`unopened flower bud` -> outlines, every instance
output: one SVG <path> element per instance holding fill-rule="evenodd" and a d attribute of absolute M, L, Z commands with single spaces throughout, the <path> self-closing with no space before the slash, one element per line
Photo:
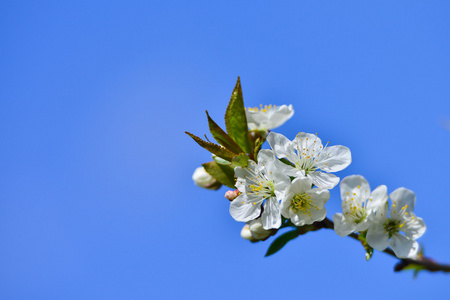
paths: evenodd
<path fill-rule="evenodd" d="M 200 187 L 208 189 L 216 190 L 220 188 L 222 184 L 219 182 L 209 174 L 207 173 L 203 167 L 197 167 L 192 176 L 192 178 L 195 184 Z"/>
<path fill-rule="evenodd" d="M 249 228 L 249 224 L 245 224 L 241 231 L 241 237 L 248 240 L 252 242 L 256 242 L 257 241 L 252 235 Z"/>
<path fill-rule="evenodd" d="M 229 200 L 229 201 L 233 201 L 239 194 L 239 190 L 237 189 L 235 190 L 230 190 L 225 193 L 225 198 Z"/>
<path fill-rule="evenodd" d="M 249 229 L 253 238 L 257 239 L 258 240 L 263 240 L 267 238 L 272 234 L 272 230 L 264 230 L 262 222 L 260 218 L 259 218 L 249 222 Z"/>

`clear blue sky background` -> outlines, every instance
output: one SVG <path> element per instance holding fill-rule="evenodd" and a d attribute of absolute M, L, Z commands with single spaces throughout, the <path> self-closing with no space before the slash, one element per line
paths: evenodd
<path fill-rule="evenodd" d="M 223 198 L 226 188 L 214 192 L 200 189 L 191 182 L 192 171 L 211 157 L 184 134 L 185 129 L 199 135 L 207 132 L 205 108 L 220 124 L 237 76 L 241 76 L 246 105 L 273 104 L 293 104 L 296 112 L 292 120 L 276 131 L 293 138 L 298 131 L 315 132 L 325 141 L 350 147 L 354 163 L 337 175 L 363 174 L 373 187 L 386 183 L 390 192 L 402 185 L 417 192 L 416 212 L 429 226 L 421 240 L 428 255 L 450 264 L 449 213 L 450 132 L 444 128 L 450 117 L 450 1 L 298 1 L 94 1 L 1 1 L 0 11 L 0 299 L 284 299 L 305 298 L 424 299 L 449 299 L 449 275 L 423 273 L 414 281 L 410 272 L 393 273 L 395 259 L 379 252 L 367 263 L 362 248 L 354 241 L 324 230 L 298 238 L 273 257 L 263 258 L 270 241 L 252 244 L 240 238 L 241 223 L 235 222 L 228 213 L 228 202 Z M 337 188 L 327 206 L 329 218 L 341 209 Z"/>

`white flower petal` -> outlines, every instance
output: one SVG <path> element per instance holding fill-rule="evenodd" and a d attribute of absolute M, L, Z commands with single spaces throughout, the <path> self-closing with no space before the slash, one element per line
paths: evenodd
<path fill-rule="evenodd" d="M 347 167 L 352 162 L 350 149 L 347 147 L 339 145 L 335 145 L 337 146 L 332 146 L 328 147 L 321 152 L 318 160 L 317 167 L 327 172 L 335 172 L 340 171 Z"/>
<path fill-rule="evenodd" d="M 242 200 L 244 200 L 244 194 L 242 194 L 230 203 L 230 208 L 229 210 L 232 217 L 237 221 L 246 222 L 252 220 L 256 218 L 260 215 L 261 209 L 261 205 L 257 202 L 255 206 L 253 203 L 246 203 L 248 202 Z"/>
<path fill-rule="evenodd" d="M 416 197 L 414 192 L 410 190 L 403 187 L 400 187 L 391 193 L 389 196 L 393 202 L 394 203 L 395 203 L 398 208 L 397 210 L 399 210 L 406 205 L 407 205 L 406 212 L 411 212 L 414 210 L 415 202 Z"/>
<path fill-rule="evenodd" d="M 311 224 L 314 222 L 316 222 L 324 220 L 326 216 L 327 211 L 325 207 L 323 207 L 318 210 L 314 209 L 311 210 L 311 215 L 308 219 L 310 220 L 307 220 L 306 224 Z"/>
<path fill-rule="evenodd" d="M 268 125 L 268 130 L 273 129 L 278 127 L 285 123 L 288 120 L 293 116 L 294 112 L 292 105 L 286 106 L 288 105 L 283 105 L 272 110 L 268 110 L 269 118 L 270 121 Z"/>
<path fill-rule="evenodd" d="M 301 170 L 299 170 L 296 168 L 286 164 L 280 161 L 277 162 L 279 163 L 274 163 L 275 169 L 274 167 L 271 171 L 275 174 L 284 174 L 285 176 L 298 177 L 305 177 L 303 174 Z"/>
<path fill-rule="evenodd" d="M 311 201 L 313 201 L 314 205 L 318 207 L 320 209 L 324 207 L 325 203 L 329 200 L 330 196 L 330 195 L 329 191 L 325 189 L 315 188 L 307 192 L 311 197 Z"/>
<path fill-rule="evenodd" d="M 250 170 L 254 170 L 254 165 L 250 163 L 249 164 L 248 168 L 236 167 L 235 170 L 235 177 L 240 178 L 250 177 L 251 173 Z"/>
<path fill-rule="evenodd" d="M 267 140 L 270 146 L 275 153 L 278 158 L 284 158 L 288 157 L 292 158 L 296 157 L 296 155 L 291 141 L 284 136 L 284 135 L 273 132 L 270 132 L 267 138 Z"/>
<path fill-rule="evenodd" d="M 260 111 L 252 111 L 246 110 L 246 116 L 248 125 L 251 130 L 257 130 L 259 129 L 264 130 L 268 130 L 267 125 L 269 123 L 269 119 L 267 114 L 263 113 Z"/>
<path fill-rule="evenodd" d="M 357 224 L 356 225 L 356 229 L 355 231 L 361 232 L 367 230 L 370 224 L 369 220 L 366 217 L 363 221 Z"/>
<path fill-rule="evenodd" d="M 370 211 L 375 212 L 384 207 L 387 200 L 388 200 L 387 191 L 387 187 L 384 185 L 380 185 L 372 192 L 367 203 L 367 207 Z"/>
<path fill-rule="evenodd" d="M 275 197 L 270 197 L 272 198 L 267 199 L 264 205 L 264 210 L 261 216 L 261 218 L 264 229 L 268 230 L 269 229 L 278 229 L 281 225 L 281 217 L 280 206 L 278 202 Z"/>
<path fill-rule="evenodd" d="M 284 198 L 286 191 L 289 185 L 289 183 L 281 182 L 277 182 L 275 185 L 275 189 L 274 193 L 277 200 L 280 201 Z"/>
<path fill-rule="evenodd" d="M 407 257 L 409 258 L 416 259 L 419 251 L 420 246 L 419 246 L 418 242 L 414 241 L 413 240 L 413 244 L 411 248 L 410 252 L 409 252 Z"/>
<path fill-rule="evenodd" d="M 332 174 L 324 173 L 319 171 L 315 171 L 315 172 L 308 174 L 307 177 L 309 177 L 315 185 L 321 188 L 326 189 L 331 189 L 335 187 L 339 182 L 339 177 L 336 176 Z"/>
<path fill-rule="evenodd" d="M 298 151 L 300 154 L 305 153 L 308 155 L 313 156 L 319 155 L 319 154 L 322 149 L 322 144 L 321 139 L 317 136 L 313 134 L 309 133 L 301 132 L 296 135 L 296 136 L 292 142 L 293 142 L 294 149 Z"/>
<path fill-rule="evenodd" d="M 258 158 L 258 165 L 270 165 L 276 160 L 273 150 L 263 149 L 258 152 L 257 160 Z"/>
<path fill-rule="evenodd" d="M 312 186 L 312 182 L 309 178 L 303 177 L 305 178 L 297 178 L 292 181 L 290 187 L 289 186 L 289 190 L 293 195 L 297 194 L 301 194 L 311 190 Z"/>
<path fill-rule="evenodd" d="M 403 226 L 401 230 L 404 232 L 407 237 L 414 240 L 420 237 L 424 234 L 426 230 L 426 226 L 424 223 L 423 219 L 419 217 L 417 217 L 412 213 L 411 212 L 413 218 L 415 219 L 412 219 Z"/>
<path fill-rule="evenodd" d="M 261 109 L 256 109 L 246 110 L 246 115 L 248 124 L 251 130 L 259 129 L 262 130 L 270 130 L 280 126 L 293 116 L 294 112 L 292 105 L 283 105 L 278 107 L 274 106 L 265 107 Z"/>
<path fill-rule="evenodd" d="M 371 224 L 370 225 L 367 232 L 366 239 L 369 245 L 373 248 L 377 250 L 382 251 L 387 248 L 389 241 L 389 236 L 381 222 L 375 222 Z M 385 220 L 380 218 L 379 221 Z"/>
<path fill-rule="evenodd" d="M 341 182 L 340 185 L 341 199 L 345 199 L 349 194 L 351 195 L 355 192 L 366 191 L 367 189 L 368 193 L 369 194 L 371 190 L 368 182 L 363 176 L 359 175 L 353 175 L 345 177 Z"/>
<path fill-rule="evenodd" d="M 304 220 L 300 218 L 300 216 L 292 211 L 293 210 L 289 210 L 289 214 L 288 217 L 294 225 L 298 226 L 302 226 L 305 225 Z"/>
<path fill-rule="evenodd" d="M 394 234 L 391 238 L 389 245 L 392 249 L 398 258 L 406 258 L 414 256 L 417 252 L 418 248 L 418 243 L 400 234 Z"/>
<path fill-rule="evenodd" d="M 280 205 L 281 214 L 286 218 L 291 218 L 290 212 L 292 212 L 292 210 L 290 209 L 292 198 L 292 194 L 290 194 L 286 193 L 283 198 Z"/>
<path fill-rule="evenodd" d="M 353 232 L 356 228 L 354 224 L 352 223 L 348 223 L 342 213 L 337 213 L 333 216 L 334 228 L 335 232 L 339 235 L 343 237 L 344 237 L 348 235 Z"/>
<path fill-rule="evenodd" d="M 384 222 L 389 216 L 389 205 L 387 201 L 383 204 L 385 205 L 380 205 L 377 210 L 374 218 L 374 222 Z"/>
<path fill-rule="evenodd" d="M 275 186 L 274 185 L 276 195 L 278 200 L 281 200 L 287 188 L 290 186 L 291 182 L 289 176 L 284 172 L 283 171 L 283 165 L 286 165 L 276 160 L 272 165 L 273 168 L 267 168 L 268 173 L 267 176 L 274 182 Z"/>
<path fill-rule="evenodd" d="M 290 219 L 293 224 L 297 226 L 303 226 L 307 224 L 306 221 L 306 219 L 304 215 L 301 215 L 293 213 L 291 218 Z"/>

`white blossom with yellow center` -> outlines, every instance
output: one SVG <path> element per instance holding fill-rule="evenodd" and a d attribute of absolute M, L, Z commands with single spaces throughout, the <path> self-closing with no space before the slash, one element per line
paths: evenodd
<path fill-rule="evenodd" d="M 369 184 L 363 176 L 359 175 L 353 175 L 344 178 L 340 184 L 340 189 L 343 213 L 336 213 L 333 217 L 335 232 L 339 235 L 344 237 L 353 232 L 361 232 L 367 230 L 371 219 L 376 211 L 383 207 L 388 199 L 387 194 L 387 187 L 384 185 L 379 186 L 371 192 Z"/>
<path fill-rule="evenodd" d="M 297 177 L 302 177 L 306 176 L 312 180 L 313 184 L 321 188 L 331 189 L 339 183 L 339 177 L 325 172 L 335 172 L 345 169 L 351 162 L 351 153 L 349 148 L 340 145 L 328 147 L 322 145 L 321 139 L 316 135 L 308 133 L 298 133 L 294 140 L 291 141 L 281 134 L 272 132 L 268 135 L 267 140 L 277 157 L 286 159 L 292 163 L 292 166 L 283 164 L 283 172 L 290 176 Z"/>
<path fill-rule="evenodd" d="M 230 215 L 237 221 L 246 222 L 256 219 L 261 215 L 261 220 L 264 229 L 280 228 L 281 224 L 280 202 L 282 199 L 286 190 L 290 183 L 289 177 L 280 170 L 281 162 L 277 160 L 271 150 L 260 150 L 257 157 L 258 163 L 250 160 L 247 168 L 235 167 L 235 174 L 237 178 L 236 186 L 241 194 L 230 203 Z M 264 210 L 261 214 L 262 206 Z"/>
<path fill-rule="evenodd" d="M 246 116 L 248 125 L 251 130 L 270 130 L 278 127 L 283 124 L 293 116 L 294 112 L 292 105 L 282 105 L 278 107 L 275 105 L 264 106 L 260 105 L 260 107 L 248 108 L 246 110 Z"/>
<path fill-rule="evenodd" d="M 422 218 L 416 217 L 413 212 L 415 204 L 415 196 L 414 192 L 408 189 L 402 187 L 397 189 L 389 195 L 392 202 L 389 210 L 387 202 L 382 209 L 378 210 L 368 229 L 366 238 L 369 245 L 375 249 L 382 251 L 390 246 L 398 258 L 410 258 L 415 257 L 419 249 L 419 245 L 415 240 L 423 235 L 427 229 Z M 402 231 L 405 235 L 401 234 Z"/>
<path fill-rule="evenodd" d="M 289 219 L 297 226 L 301 226 L 318 221 L 322 221 L 326 216 L 326 210 L 324 206 L 330 197 L 329 190 L 318 188 L 312 188 L 312 181 L 307 178 L 295 178 L 292 182 L 286 192 L 281 204 L 281 212 L 284 217 Z"/>

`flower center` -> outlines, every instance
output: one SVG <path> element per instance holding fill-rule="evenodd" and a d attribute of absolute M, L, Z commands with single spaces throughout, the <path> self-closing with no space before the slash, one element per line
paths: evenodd
<path fill-rule="evenodd" d="M 254 205 L 262 204 L 267 198 L 275 197 L 275 183 L 270 175 L 272 173 L 265 169 L 263 163 L 261 167 L 254 162 L 250 162 L 251 165 L 247 168 L 248 173 L 242 176 L 244 178 L 238 178 L 239 183 L 245 185 L 245 193 L 250 197 L 245 201 Z"/>
<path fill-rule="evenodd" d="M 315 165 L 319 156 L 324 149 L 320 143 L 321 142 L 317 143 L 317 133 L 315 139 L 309 139 L 309 137 L 304 137 L 299 139 L 295 147 L 297 154 L 298 158 L 297 158 L 295 163 L 295 167 L 300 170 L 304 170 L 305 174 L 306 175 L 315 171 L 316 167 Z M 298 138 L 303 133 L 299 133 L 296 138 Z"/>
<path fill-rule="evenodd" d="M 318 210 L 317 206 L 312 205 L 311 197 L 309 194 L 305 193 L 302 194 L 298 194 L 293 197 L 291 201 L 291 208 L 294 213 L 299 213 L 306 214 L 311 217 L 311 207 L 312 207 Z"/>
<path fill-rule="evenodd" d="M 385 222 L 383 225 L 384 229 L 385 229 L 389 236 L 390 239 L 392 236 L 400 231 L 401 224 L 400 223 L 402 222 L 395 220 L 389 219 L 385 221 Z"/>
<path fill-rule="evenodd" d="M 262 180 L 249 185 L 250 189 L 249 195 L 250 194 L 258 195 L 264 199 L 266 199 L 275 196 L 275 186 L 273 181 L 263 180 Z M 263 178 L 259 178 L 257 179 L 261 179 Z"/>
<path fill-rule="evenodd" d="M 355 209 L 355 210 L 352 216 L 354 219 L 355 224 L 358 224 L 365 220 L 367 217 L 367 213 L 365 208 L 361 208 L 359 209 Z"/>
<path fill-rule="evenodd" d="M 309 174 L 307 173 L 311 173 L 315 171 L 314 161 L 314 157 L 310 158 L 311 157 L 301 157 L 300 160 L 296 162 L 295 167 L 300 170 L 304 170 L 305 172 L 305 176 Z"/>
<path fill-rule="evenodd" d="M 350 220 L 356 224 L 358 224 L 362 222 L 366 219 L 368 215 L 367 208 L 367 202 L 369 194 L 368 190 L 362 191 L 360 186 L 358 184 L 357 188 L 359 188 L 351 194 L 347 191 L 347 197 L 345 200 L 345 204 L 347 204 L 345 211 L 345 217 Z M 371 199 L 368 200 L 371 201 Z"/>

